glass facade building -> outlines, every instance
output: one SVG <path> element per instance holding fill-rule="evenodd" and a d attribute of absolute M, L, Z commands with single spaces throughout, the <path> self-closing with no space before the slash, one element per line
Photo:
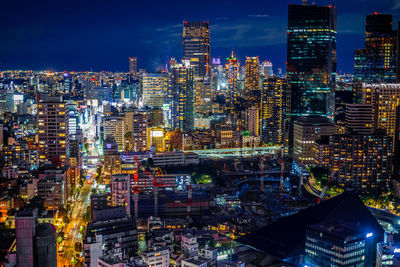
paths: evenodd
<path fill-rule="evenodd" d="M 305 266 L 368 266 L 372 266 L 374 238 L 373 232 L 363 232 L 358 225 L 336 221 L 332 221 L 330 222 L 322 223 L 311 225 L 306 228 L 305 257 Z"/>
<path fill-rule="evenodd" d="M 356 50 L 355 54 L 354 73 L 356 81 L 371 83 L 376 83 L 380 82 L 391 83 L 396 82 L 396 53 L 397 32 L 392 30 L 392 15 L 374 13 L 366 17 L 366 25 L 365 48 Z"/>
<path fill-rule="evenodd" d="M 205 77 L 209 73 L 210 59 L 210 41 L 209 22 L 186 22 L 185 20 L 183 27 L 183 58 L 189 60 L 195 71 L 195 74 L 201 77 Z"/>
<path fill-rule="evenodd" d="M 290 110 L 287 111 L 290 116 L 313 115 L 325 115 L 333 119 L 334 105 L 334 90 L 337 61 L 336 58 L 336 40 L 337 14 L 335 6 L 327 6 L 325 7 L 313 5 L 294 5 L 290 4 L 288 12 L 287 49 L 287 75 L 289 86 L 289 91 L 288 98 Z"/>

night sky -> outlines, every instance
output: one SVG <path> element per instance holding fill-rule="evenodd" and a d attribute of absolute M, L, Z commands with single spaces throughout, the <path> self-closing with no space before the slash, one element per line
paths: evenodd
<path fill-rule="evenodd" d="M 300 4 L 301 0 L 279 0 L 275 1 L 265 0 L 179 0 L 151 1 L 141 0 L 119 1 L 103 0 L 91 1 L 87 0 L 53 1 L 40 0 L 36 1 L 3 0 L 0 4 L 0 69 L 22 69 L 67 71 L 95 70 L 128 71 L 128 56 L 138 56 L 139 68 L 154 70 L 165 64 L 170 57 L 180 58 L 182 53 L 182 21 L 211 21 L 211 52 L 213 57 L 219 56 L 223 59 L 228 56 L 233 48 L 242 63 L 245 56 L 260 56 L 261 60 L 270 59 L 276 68 L 285 66 L 286 52 L 287 5 L 291 3 Z M 365 15 L 375 12 L 394 14 L 394 26 L 400 18 L 400 0 L 340 0 L 336 1 L 316 0 L 317 5 L 336 4 L 338 11 L 338 37 L 337 41 L 338 71 L 353 72 L 353 49 L 363 48 L 364 44 Z"/>

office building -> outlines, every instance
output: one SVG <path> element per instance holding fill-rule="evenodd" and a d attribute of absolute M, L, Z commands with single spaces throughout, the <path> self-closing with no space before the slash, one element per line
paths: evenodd
<path fill-rule="evenodd" d="M 247 127 L 246 127 L 248 132 L 250 136 L 259 136 L 259 109 L 255 107 L 251 107 L 246 110 L 246 117 Z"/>
<path fill-rule="evenodd" d="M 285 110 L 284 101 L 284 97 L 283 95 L 286 90 L 286 81 L 282 79 L 276 78 L 271 78 L 267 79 L 264 79 L 262 83 L 261 97 L 260 124 L 260 128 L 261 141 L 267 144 L 273 144 L 278 145 L 283 143 L 283 115 Z"/>
<path fill-rule="evenodd" d="M 146 112 L 138 110 L 135 110 L 133 114 L 132 125 L 132 134 L 133 142 L 132 147 L 133 145 L 133 150 L 137 152 L 147 150 L 148 147 L 147 138 L 148 121 Z"/>
<path fill-rule="evenodd" d="M 337 15 L 335 6 L 326 6 L 308 5 L 306 0 L 303 5 L 298 5 L 290 4 L 288 11 L 287 52 L 287 75 L 289 90 L 287 97 L 290 104 L 287 113 L 292 116 L 300 116 L 305 114 L 318 115 L 323 115 L 333 119 L 334 107 L 334 96 L 336 65 L 337 65 L 336 54 L 336 39 Z"/>
<path fill-rule="evenodd" d="M 122 206 L 126 207 L 126 213 L 130 215 L 131 185 L 131 178 L 129 174 L 116 174 L 111 176 L 111 202 L 112 206 Z"/>
<path fill-rule="evenodd" d="M 182 131 L 190 131 L 194 129 L 194 69 L 186 64 L 178 64 L 172 67 L 172 85 L 171 83 L 172 97 L 169 103 L 171 106 L 172 124 L 172 128 L 174 129 L 178 128 Z"/>
<path fill-rule="evenodd" d="M 194 70 L 196 76 L 203 78 L 209 74 L 210 62 L 211 59 L 210 54 L 210 39 L 209 22 L 186 22 L 186 20 L 183 24 L 183 59 L 191 60 L 189 61 Z"/>
<path fill-rule="evenodd" d="M 257 57 L 246 57 L 245 66 L 245 89 L 247 92 L 257 90 L 259 90 L 260 77 L 259 68 L 260 63 L 259 62 L 259 58 Z"/>
<path fill-rule="evenodd" d="M 27 209 L 17 212 L 15 218 L 16 240 L 17 266 L 32 266 L 57 267 L 57 256 L 56 233 L 55 227 L 51 224 L 47 223 L 38 223 L 37 219 L 38 219 L 37 209 Z"/>
<path fill-rule="evenodd" d="M 331 153 L 332 153 L 330 165 L 330 177 L 334 182 L 338 183 L 341 187 L 350 186 L 358 190 L 366 188 L 372 188 L 379 187 L 383 189 L 387 189 L 391 180 L 392 156 L 392 138 L 384 134 L 377 133 L 369 135 L 350 134 L 338 135 L 332 135 L 330 141 Z"/>
<path fill-rule="evenodd" d="M 339 221 L 329 221 L 308 226 L 306 229 L 305 260 L 305 266 L 372 266 L 373 263 L 374 239 L 373 233 L 361 228 L 355 224 L 344 223 Z"/>
<path fill-rule="evenodd" d="M 69 156 L 69 128 L 68 109 L 67 105 L 63 102 L 61 97 L 52 97 L 48 96 L 42 101 L 38 103 L 38 111 L 37 115 L 38 125 L 38 137 L 39 145 L 38 150 L 39 162 L 44 163 L 50 161 L 56 165 L 63 166 L 68 164 Z"/>
<path fill-rule="evenodd" d="M 392 83 L 396 82 L 397 32 L 392 30 L 392 15 L 374 13 L 366 17 L 365 38 L 365 48 L 356 50 L 355 52 L 354 69 L 354 77 L 356 81 L 370 83 Z"/>
<path fill-rule="evenodd" d="M 118 147 L 118 151 L 124 151 L 125 149 L 125 131 L 124 118 L 120 117 L 106 117 L 104 121 L 104 137 L 105 141 L 108 138 L 113 138 L 115 141 Z"/>
<path fill-rule="evenodd" d="M 266 60 L 262 62 L 260 68 L 260 73 L 265 79 L 272 78 L 273 78 L 274 75 L 273 70 L 273 65 L 271 61 Z"/>
<path fill-rule="evenodd" d="M 367 104 L 371 104 L 373 109 L 373 129 L 380 129 L 386 131 L 387 135 L 393 138 L 393 143 L 395 143 L 396 133 L 396 126 L 400 119 L 398 116 L 398 108 L 400 105 L 400 84 L 363 84 L 362 89 L 362 99 L 363 103 Z"/>
<path fill-rule="evenodd" d="M 325 117 L 310 116 L 297 119 L 294 124 L 294 138 L 293 155 L 294 159 L 304 164 L 313 164 L 315 160 L 314 155 L 314 145 L 316 140 L 325 135 L 330 135 L 335 134 L 335 126 Z"/>
<path fill-rule="evenodd" d="M 232 53 L 230 57 L 226 58 L 225 71 L 226 83 L 225 83 L 227 94 L 228 101 L 231 101 L 236 99 L 238 95 L 238 88 L 239 68 L 239 64 L 238 60 L 234 55 L 232 50 Z"/>
<path fill-rule="evenodd" d="M 373 133 L 373 110 L 372 105 L 368 104 L 347 104 L 345 114 L 345 126 L 348 132 L 353 133 L 363 134 L 367 135 Z"/>
<path fill-rule="evenodd" d="M 130 57 L 129 60 L 129 73 L 134 77 L 132 78 L 137 79 L 138 68 L 137 67 L 137 57 Z"/>
<path fill-rule="evenodd" d="M 56 230 L 55 226 L 49 223 L 41 223 L 36 226 L 35 235 L 35 246 L 36 266 L 51 267 L 57 267 L 57 249 L 56 234 Z"/>
<path fill-rule="evenodd" d="M 167 94 L 169 79 L 167 73 L 144 73 L 142 79 L 142 88 L 143 106 L 149 106 L 155 108 L 162 108 L 164 103 L 166 92 Z"/>

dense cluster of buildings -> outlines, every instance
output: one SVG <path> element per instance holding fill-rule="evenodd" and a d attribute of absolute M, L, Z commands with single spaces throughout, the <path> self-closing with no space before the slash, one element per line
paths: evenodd
<path fill-rule="evenodd" d="M 164 67 L 151 71 L 138 68 L 140 58 L 130 56 L 128 73 L 99 72 L 0 71 L 0 237 L 6 241 L 1 245 L 0 266 L 50 266 L 76 264 L 87 266 L 181 266 L 186 267 L 227 266 L 389 266 L 396 263 L 400 249 L 394 235 L 399 230 L 366 207 L 358 195 L 400 197 L 399 167 L 400 163 L 400 59 L 399 30 L 392 30 L 392 15 L 374 13 L 366 17 L 365 48 L 355 51 L 354 75 L 337 73 L 336 43 L 337 29 L 336 6 L 320 6 L 303 1 L 302 5 L 290 4 L 288 11 L 286 75 L 275 73 L 271 62 L 255 56 L 246 56 L 242 62 L 233 51 L 224 62 L 211 56 L 210 25 L 209 21 L 183 22 L 182 60 L 171 59 Z M 338 196 L 325 195 L 330 186 L 344 193 Z M 397 200 L 385 206 L 396 214 Z M 312 206 L 317 197 L 322 203 Z"/>

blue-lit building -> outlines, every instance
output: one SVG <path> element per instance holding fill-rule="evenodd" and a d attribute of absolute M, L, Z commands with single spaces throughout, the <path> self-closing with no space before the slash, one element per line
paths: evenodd
<path fill-rule="evenodd" d="M 305 253 L 305 266 L 372 266 L 373 261 L 374 241 L 374 236 L 373 232 L 366 232 L 361 228 L 355 224 L 348 223 L 344 223 L 340 221 L 330 221 L 328 222 L 320 223 L 311 225 L 306 228 Z"/>
<path fill-rule="evenodd" d="M 303 5 L 296 5 L 290 4 L 288 10 L 287 51 L 287 75 L 289 86 L 289 91 L 288 98 L 289 104 L 287 113 L 291 116 L 310 115 L 326 115 L 333 119 L 334 105 L 334 97 L 335 79 L 337 63 L 336 54 L 336 42 L 337 12 L 335 6 L 326 6 L 308 5 L 305 0 Z"/>

